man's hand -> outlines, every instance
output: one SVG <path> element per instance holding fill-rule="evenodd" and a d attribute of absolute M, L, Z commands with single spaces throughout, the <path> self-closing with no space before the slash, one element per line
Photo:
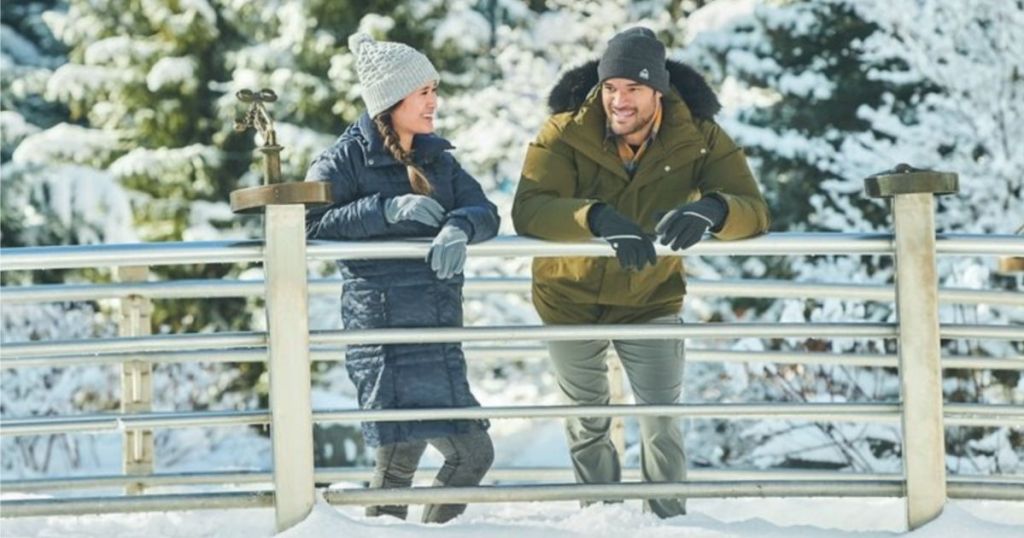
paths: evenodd
<path fill-rule="evenodd" d="M 699 242 L 708 229 L 717 229 L 723 224 L 727 213 L 727 207 L 723 201 L 714 196 L 709 196 L 698 201 L 682 205 L 671 211 L 661 218 L 654 230 L 660 238 L 660 244 L 669 246 L 674 250 L 683 250 Z"/>
<path fill-rule="evenodd" d="M 653 243 L 638 225 L 616 211 L 611 206 L 604 204 L 597 204 L 591 208 L 588 217 L 588 222 L 593 233 L 610 243 L 616 253 L 620 266 L 628 271 L 636 271 L 641 270 L 647 265 L 655 266 L 657 259 Z"/>
<path fill-rule="evenodd" d="M 385 218 L 391 224 L 406 220 L 412 220 L 420 222 L 428 226 L 438 227 L 444 218 L 445 210 L 436 200 L 426 196 L 415 194 L 409 194 L 386 199 L 384 203 Z"/>
<path fill-rule="evenodd" d="M 446 280 L 463 271 L 465 261 L 467 256 L 466 249 L 468 241 L 468 234 L 456 225 L 448 224 L 442 228 L 440 232 L 433 240 L 427 258 L 438 279 Z"/>

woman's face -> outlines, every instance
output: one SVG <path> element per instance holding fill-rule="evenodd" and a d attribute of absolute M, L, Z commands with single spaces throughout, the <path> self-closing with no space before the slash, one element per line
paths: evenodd
<path fill-rule="evenodd" d="M 437 83 L 432 81 L 415 90 L 404 98 L 392 113 L 393 126 L 397 132 L 412 135 L 433 133 L 434 129 L 435 112 L 438 106 Z"/>

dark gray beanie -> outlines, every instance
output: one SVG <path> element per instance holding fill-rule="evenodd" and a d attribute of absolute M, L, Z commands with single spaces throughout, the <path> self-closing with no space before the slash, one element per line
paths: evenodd
<path fill-rule="evenodd" d="M 611 78 L 626 78 L 651 87 L 666 95 L 670 90 L 669 74 L 666 68 L 666 52 L 664 46 L 650 29 L 642 27 L 634 27 L 617 34 L 609 40 L 606 50 L 598 63 L 599 83 Z"/>

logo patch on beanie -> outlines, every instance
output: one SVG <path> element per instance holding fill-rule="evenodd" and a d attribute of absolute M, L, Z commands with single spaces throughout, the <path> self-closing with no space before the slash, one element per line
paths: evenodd
<path fill-rule="evenodd" d="M 650 75 L 648 69 L 645 68 L 640 71 L 638 77 L 644 80 L 648 80 Z"/>

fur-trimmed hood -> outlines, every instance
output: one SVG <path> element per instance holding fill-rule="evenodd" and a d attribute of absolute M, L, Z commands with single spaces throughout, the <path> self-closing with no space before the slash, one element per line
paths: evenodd
<path fill-rule="evenodd" d="M 678 91 L 694 118 L 710 121 L 722 107 L 716 95 L 701 75 L 687 64 L 671 60 L 667 60 L 666 65 L 670 78 L 670 84 Z M 598 82 L 598 60 L 593 60 L 565 72 L 548 96 L 548 106 L 553 114 L 578 110 L 585 100 L 589 93 Z"/>

